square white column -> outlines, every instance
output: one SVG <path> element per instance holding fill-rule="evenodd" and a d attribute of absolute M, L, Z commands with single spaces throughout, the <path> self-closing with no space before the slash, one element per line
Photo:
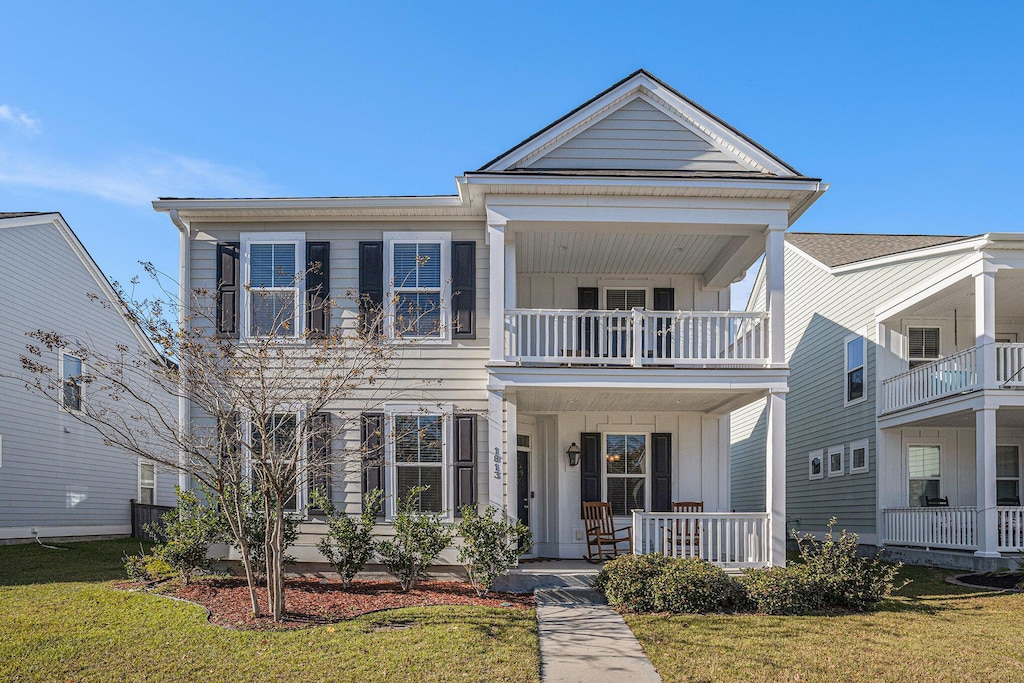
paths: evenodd
<path fill-rule="evenodd" d="M 977 518 L 977 539 L 978 549 L 975 554 L 982 557 L 1000 557 L 997 547 L 998 543 L 998 523 L 996 505 L 996 409 L 991 406 L 976 410 Z"/>
<path fill-rule="evenodd" d="M 486 503 L 502 511 L 505 505 L 506 463 L 504 443 L 504 399 L 502 391 L 488 390 L 488 412 L 487 416 L 488 434 L 488 452 L 486 461 L 488 488 L 488 496 Z"/>
<path fill-rule="evenodd" d="M 975 321 L 977 354 L 976 358 L 978 382 L 984 389 L 995 388 L 996 384 L 995 339 L 995 272 L 990 272 L 986 266 L 985 271 L 975 276 Z"/>
<path fill-rule="evenodd" d="M 487 234 L 489 250 L 489 357 L 492 362 L 504 360 L 504 327 L 506 287 L 505 222 L 488 217 Z"/>
<path fill-rule="evenodd" d="M 772 364 L 785 364 L 784 287 L 784 235 L 785 225 L 782 226 L 769 226 L 766 236 L 765 267 L 766 301 L 769 317 L 769 332 L 770 336 L 769 357 Z"/>
<path fill-rule="evenodd" d="M 774 566 L 784 566 L 786 561 L 786 541 L 787 537 L 786 504 L 786 394 L 772 392 L 768 398 L 768 415 L 766 445 L 766 511 L 769 515 L 769 565 Z"/>

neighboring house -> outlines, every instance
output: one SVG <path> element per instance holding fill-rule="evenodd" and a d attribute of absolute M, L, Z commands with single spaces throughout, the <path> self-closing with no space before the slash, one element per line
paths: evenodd
<path fill-rule="evenodd" d="M 60 404 L 26 389 L 20 359 L 31 340 L 25 333 L 37 330 L 52 331 L 111 352 L 117 343 L 156 352 L 142 331 L 119 314 L 120 302 L 103 274 L 59 213 L 0 213 L 0 542 L 41 538 L 129 535 L 132 499 L 163 505 L 174 505 L 177 474 L 164 472 L 126 452 L 104 444 L 97 432 L 77 421 L 71 413 L 90 400 L 89 386 L 65 386 Z M 89 371 L 81 359 L 43 349 L 43 362 L 69 378 Z M 90 301 L 90 294 L 110 301 L 111 307 Z"/>
<path fill-rule="evenodd" d="M 338 436 L 350 447 L 368 435 L 403 428 L 413 419 L 442 435 L 441 448 L 396 462 L 394 441 L 384 438 L 384 468 L 364 472 L 357 461 L 332 475 L 333 500 L 355 512 L 367 487 L 383 486 L 391 516 L 395 498 L 416 481 L 435 482 L 425 506 L 448 515 L 461 503 L 493 504 L 532 527 L 538 556 L 578 558 L 587 551 L 581 501 L 608 500 L 622 525 L 647 520 L 636 532 L 641 549 L 660 549 L 666 538 L 664 515 L 674 501 L 702 501 L 706 517 L 702 554 L 725 564 L 777 564 L 784 561 L 784 419 L 788 369 L 782 354 L 783 233 L 828 187 L 817 179 L 806 177 L 733 128 L 644 71 L 638 71 L 481 167 L 456 178 L 457 196 L 246 199 L 160 199 L 153 207 L 168 213 L 182 232 L 185 280 L 194 288 L 242 290 L 223 332 L 244 338 L 259 328 L 242 284 L 264 279 L 260 258 L 270 249 L 292 267 L 310 259 L 330 263 L 325 285 L 336 302 L 329 323 L 352 330 L 359 313 L 347 290 L 382 302 L 417 300 L 440 303 L 437 327 L 427 325 L 399 361 L 399 401 L 363 416 L 363 426 Z M 729 412 L 766 396 L 771 401 L 768 444 L 761 449 L 772 475 L 765 487 L 769 507 L 749 516 L 730 513 Z M 770 296 L 758 312 L 730 312 L 729 286 L 767 251 Z M 299 304 L 295 328 L 309 324 Z M 316 559 L 311 548 L 299 549 L 301 559 Z"/>
<path fill-rule="evenodd" d="M 976 236 L 872 235 L 790 233 L 785 236 L 786 356 L 791 368 L 787 432 L 787 506 L 788 526 L 820 533 L 832 515 L 840 527 L 859 533 L 863 544 L 886 547 L 887 555 L 921 563 L 961 567 L 999 567 L 1024 546 L 1024 509 L 1021 505 L 1024 433 L 1024 234 L 988 234 Z M 762 503 L 764 414 L 763 401 L 735 412 L 732 421 L 732 503 L 737 510 L 759 509 Z M 764 305 L 764 274 L 759 275 L 750 298 L 750 309 Z"/>

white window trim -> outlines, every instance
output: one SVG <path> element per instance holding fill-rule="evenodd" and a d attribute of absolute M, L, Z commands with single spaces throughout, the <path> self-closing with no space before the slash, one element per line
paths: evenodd
<path fill-rule="evenodd" d="M 867 364 L 867 343 L 866 334 L 862 333 L 854 333 L 844 337 L 843 349 L 844 353 L 843 370 L 843 385 L 844 407 L 860 404 L 867 401 L 868 393 L 868 386 L 866 366 Z M 849 377 L 850 373 L 859 367 L 862 371 L 863 383 L 863 392 L 861 398 L 853 399 L 849 399 Z M 862 364 L 852 369 L 849 366 L 849 343 L 859 339 L 862 349 Z"/>
<path fill-rule="evenodd" d="M 845 446 L 841 445 L 837 445 L 828 447 L 826 455 L 826 467 L 828 478 L 842 477 L 845 473 Z M 832 456 L 837 453 L 840 458 L 840 470 L 833 470 L 832 465 Z"/>
<path fill-rule="evenodd" d="M 904 463 L 906 468 L 905 493 L 908 506 L 914 507 L 910 502 L 909 484 L 913 480 L 930 481 L 934 480 L 939 482 L 939 489 L 938 496 L 942 498 L 942 448 L 941 444 L 933 442 L 911 442 L 906 444 L 904 452 Z M 911 477 L 909 473 L 909 450 L 913 447 L 929 447 L 938 449 L 939 453 L 939 477 Z"/>
<path fill-rule="evenodd" d="M 997 443 L 997 447 L 1012 447 L 1017 450 L 1018 472 L 1018 477 L 1002 477 L 998 476 L 998 469 L 996 473 L 995 481 L 1017 481 L 1018 487 L 1018 498 L 1024 491 L 1024 462 L 1022 462 L 1022 452 L 1024 452 L 1019 443 Z"/>
<path fill-rule="evenodd" d="M 611 428 L 601 432 L 601 472 L 602 500 L 608 503 L 608 492 L 607 481 L 609 476 L 607 472 L 607 435 L 628 436 L 645 436 L 645 441 L 645 492 L 644 511 L 651 511 L 652 480 L 651 463 L 652 462 L 651 445 L 652 441 L 650 432 L 621 430 Z M 639 475 L 611 475 L 612 478 L 635 478 Z M 632 513 L 627 512 L 626 518 Z"/>
<path fill-rule="evenodd" d="M 910 324 L 905 326 L 905 332 L 907 348 L 906 357 L 908 365 L 912 363 L 924 364 L 937 361 L 943 357 L 941 352 L 942 348 L 942 339 L 943 335 L 942 326 L 937 324 Z M 934 329 L 938 330 L 938 346 L 939 354 L 935 357 L 926 357 L 914 358 L 910 356 L 910 329 Z"/>
<path fill-rule="evenodd" d="M 385 522 L 391 522 L 397 512 L 397 467 L 395 453 L 394 422 L 396 416 L 436 416 L 442 418 L 442 460 L 440 464 L 442 471 L 442 501 L 440 517 L 446 521 L 453 522 L 455 513 L 451 504 L 454 494 L 453 489 L 453 419 L 453 406 L 449 404 L 416 404 L 385 404 L 384 439 L 385 490 L 390 492 L 385 503 Z"/>
<path fill-rule="evenodd" d="M 866 473 L 869 472 L 869 461 L 870 455 L 869 444 L 869 440 L 866 439 L 853 442 L 849 445 L 850 461 L 850 474 Z M 854 467 L 854 451 L 858 449 L 864 449 L 865 454 L 863 467 Z"/>
<path fill-rule="evenodd" d="M 808 480 L 822 480 L 826 469 L 824 449 L 819 449 L 808 453 Z M 815 458 L 819 458 L 820 470 L 816 475 L 813 471 L 813 461 Z"/>
<path fill-rule="evenodd" d="M 279 335 L 282 341 L 300 341 L 305 333 L 305 272 L 306 262 L 305 233 L 301 232 L 240 233 L 241 251 L 241 259 L 239 295 L 241 299 L 240 307 L 242 322 L 240 337 L 243 341 L 249 339 L 258 339 L 262 337 L 251 334 L 251 318 L 250 293 L 248 286 L 251 281 L 250 270 L 250 246 L 254 244 L 276 244 L 289 243 L 295 245 L 296 255 L 296 274 L 297 278 L 292 287 L 279 289 L 294 289 L 296 293 L 296 319 L 293 326 L 294 335 L 288 336 Z"/>
<path fill-rule="evenodd" d="M 142 483 L 142 471 L 143 465 L 153 465 L 153 498 L 152 505 L 158 505 L 158 476 L 156 462 L 143 458 L 139 458 L 137 472 L 137 502 L 141 504 L 143 500 L 142 493 L 143 488 Z"/>
<path fill-rule="evenodd" d="M 403 334 L 401 339 L 418 344 L 448 344 L 452 343 L 451 316 L 451 234 L 447 232 L 385 232 L 383 236 L 384 244 L 384 283 L 385 317 L 384 326 L 386 335 L 392 339 L 396 337 L 395 326 L 395 289 L 393 265 L 393 245 L 404 243 L 440 243 L 441 268 L 440 295 L 440 336 L 420 337 Z M 432 287 L 423 291 L 433 291 Z"/>
<path fill-rule="evenodd" d="M 296 510 L 285 509 L 285 513 L 297 516 L 302 516 L 308 508 L 309 501 L 306 500 L 307 474 L 305 465 L 307 455 L 306 451 L 308 439 L 304 438 L 300 442 L 301 449 L 296 467 L 298 472 L 296 483 Z M 253 442 L 252 433 L 252 420 L 251 415 L 243 418 L 242 430 L 246 441 L 249 445 L 249 452 L 244 459 L 245 473 L 246 478 L 252 479 L 251 452 Z M 282 407 L 282 409 L 274 412 L 275 415 L 282 414 L 295 414 L 297 431 L 304 418 L 305 412 L 304 408 L 296 408 Z"/>
<path fill-rule="evenodd" d="M 79 408 L 77 409 L 68 407 L 65 402 L 65 393 L 64 364 L 65 355 L 78 360 L 81 366 L 81 374 L 85 375 L 85 360 L 73 354 L 60 350 L 58 352 L 58 361 L 60 382 L 59 405 L 61 409 L 67 412 L 81 412 L 81 407 L 85 400 L 84 383 L 80 381 L 77 385 L 79 392 Z"/>

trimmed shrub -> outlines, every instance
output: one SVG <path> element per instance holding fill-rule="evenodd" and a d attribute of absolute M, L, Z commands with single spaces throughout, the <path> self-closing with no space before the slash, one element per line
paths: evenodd
<path fill-rule="evenodd" d="M 319 491 L 314 492 L 312 497 L 314 505 L 325 513 L 327 520 L 328 533 L 316 544 L 319 550 L 338 573 L 343 585 L 349 586 L 356 575 L 372 557 L 374 546 L 373 530 L 382 502 L 382 493 L 378 488 L 367 493 L 364 497 L 363 508 L 358 520 L 338 511 L 331 501 Z"/>
<path fill-rule="evenodd" d="M 413 487 L 405 498 L 398 500 L 396 513 L 393 520 L 394 537 L 379 542 L 375 549 L 382 563 L 398 580 L 402 590 L 407 591 L 414 587 L 426 570 L 431 566 L 438 556 L 451 542 L 454 530 L 444 522 L 438 514 L 416 512 L 419 498 L 426 487 Z"/>
<path fill-rule="evenodd" d="M 458 553 L 459 559 L 467 571 L 469 580 L 478 596 L 483 596 L 490 590 L 497 578 L 505 574 L 514 566 L 520 555 L 529 551 L 533 544 L 531 531 L 519 520 L 510 520 L 495 507 L 489 505 L 481 516 L 475 505 L 465 505 L 460 510 L 462 517 L 455 530 L 463 539 Z"/>
<path fill-rule="evenodd" d="M 137 555 L 126 555 L 124 559 L 126 574 L 131 579 L 139 581 L 152 581 L 170 578 L 176 576 L 176 570 L 161 557 L 144 553 Z"/>
<path fill-rule="evenodd" d="M 743 592 L 735 582 L 719 567 L 697 558 L 676 558 L 663 565 L 659 573 L 651 579 L 651 591 L 655 611 L 678 613 L 702 613 L 732 611 L 743 602 Z"/>
<path fill-rule="evenodd" d="M 748 570 L 739 578 L 738 582 L 743 591 L 744 609 L 764 614 L 779 615 L 804 615 L 822 608 L 824 604 L 819 586 L 810 576 L 806 567 L 801 565 Z"/>
<path fill-rule="evenodd" d="M 209 565 L 207 555 L 210 545 L 218 538 L 220 531 L 220 516 L 216 508 L 201 501 L 196 493 L 175 487 L 178 500 L 178 507 L 161 515 L 162 531 L 165 542 L 154 546 L 152 554 L 166 563 L 176 572 L 183 583 L 187 584 L 190 577 L 195 571 L 207 569 Z M 147 572 L 152 576 L 154 571 L 147 568 Z M 151 534 L 156 530 L 150 528 Z"/>
<path fill-rule="evenodd" d="M 594 583 L 595 588 L 604 593 L 610 605 L 635 612 L 652 612 L 658 609 L 655 593 L 655 581 L 672 559 L 659 554 L 630 554 L 621 556 L 605 563 Z"/>

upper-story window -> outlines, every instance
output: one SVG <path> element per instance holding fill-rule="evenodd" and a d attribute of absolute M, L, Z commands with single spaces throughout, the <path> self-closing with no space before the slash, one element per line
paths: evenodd
<path fill-rule="evenodd" d="M 83 364 L 81 359 L 66 353 L 61 356 L 61 380 L 62 390 L 61 401 L 64 408 L 70 411 L 80 411 L 82 404 L 82 384 Z"/>
<path fill-rule="evenodd" d="M 609 288 L 605 290 L 606 309 L 611 310 L 629 311 L 634 308 L 646 308 L 646 290 L 642 288 Z"/>
<path fill-rule="evenodd" d="M 447 341 L 450 337 L 451 286 L 450 237 L 449 233 L 386 233 L 384 272 L 389 289 L 386 300 L 389 304 L 387 332 L 396 337 Z"/>
<path fill-rule="evenodd" d="M 866 399 L 865 382 L 865 355 L 866 346 L 864 337 L 860 335 L 850 335 L 845 338 L 845 404 L 857 403 Z"/>
<path fill-rule="evenodd" d="M 303 322 L 303 287 L 305 264 L 304 234 L 300 233 L 242 234 L 243 281 L 249 285 L 243 295 L 243 328 L 245 337 L 269 337 L 296 338 L 302 334 Z"/>
<path fill-rule="evenodd" d="M 940 329 L 936 327 L 908 327 L 908 355 L 910 368 L 940 359 Z"/>

